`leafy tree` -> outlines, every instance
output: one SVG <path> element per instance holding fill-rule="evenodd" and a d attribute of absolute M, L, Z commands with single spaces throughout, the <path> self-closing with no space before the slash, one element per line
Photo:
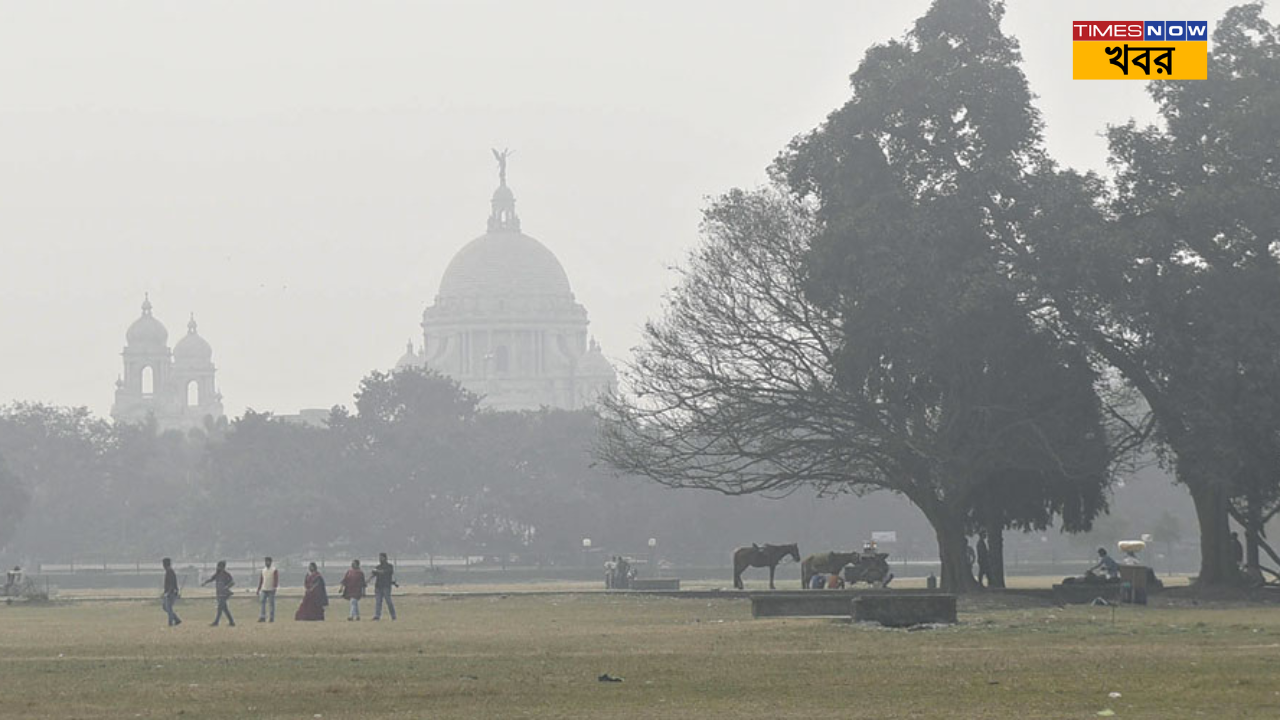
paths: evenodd
<path fill-rule="evenodd" d="M 359 492 L 352 504 L 361 520 L 357 538 L 386 548 L 432 552 L 463 550 L 468 529 L 477 522 L 499 525 L 498 519 L 477 520 L 477 516 L 494 512 L 494 506 L 482 499 L 489 461 L 478 441 L 479 398 L 453 380 L 427 370 L 407 367 L 390 373 L 374 372 L 363 380 L 356 397 L 354 414 L 336 410 L 329 421 L 342 455 L 341 462 Z"/>
<path fill-rule="evenodd" d="M 326 547 L 326 541 L 339 533 L 345 518 L 340 480 L 335 475 L 337 450 L 325 429 L 289 422 L 264 413 L 249 411 L 231 424 L 223 441 L 210 446 L 191 523 L 191 533 L 214 554 L 248 556 L 264 553 L 278 556 Z"/>
<path fill-rule="evenodd" d="M 1280 106 L 1280 50 L 1276 30 L 1262 18 L 1260 4 L 1234 7 L 1217 26 L 1208 82 L 1154 82 L 1148 86 L 1162 117 L 1161 126 L 1141 127 L 1131 122 L 1108 131 L 1116 189 L 1110 198 L 1097 178 L 1047 170 L 1031 180 L 1039 199 L 1027 213 L 1028 236 L 1057 240 L 1010 246 L 1016 264 L 1053 308 L 1044 316 L 1089 345 L 1143 395 L 1179 479 L 1191 492 L 1200 526 L 1201 584 L 1231 583 L 1239 579 L 1230 557 L 1228 514 L 1235 496 L 1251 541 L 1259 538 L 1267 507 L 1276 497 L 1280 395 L 1280 244 L 1280 127 L 1273 121 Z"/>
<path fill-rule="evenodd" d="M 156 557 L 179 552 L 186 540 L 193 539 L 190 523 L 192 515 L 201 511 L 196 502 L 201 467 L 207 443 L 203 433 L 197 432 L 187 435 L 174 431 L 160 433 L 153 420 L 144 424 L 117 423 L 112 425 L 110 438 L 103 457 L 106 491 L 113 499 L 114 509 L 110 516 L 106 536 L 95 539 L 98 545 L 123 557 Z"/>
<path fill-rule="evenodd" d="M 1000 3 L 969 0 L 935 4 L 905 39 L 872 49 L 852 79 L 854 98 L 782 155 L 774 171 L 812 205 L 770 193 L 731 193 L 707 211 L 706 244 L 697 250 L 661 321 L 646 327 L 646 342 L 629 377 L 638 399 L 614 401 L 602 453 L 613 465 L 673 485 L 711 488 L 731 493 L 788 492 L 800 485 L 859 492 L 882 487 L 904 494 L 926 514 L 938 535 L 944 585 L 960 589 L 973 583 L 964 563 L 964 530 L 982 526 L 993 538 L 998 559 L 1003 528 L 1043 528 L 1058 514 L 1068 530 L 1081 530 L 1104 508 L 1109 463 L 1139 434 L 1116 414 L 1104 415 L 1084 348 L 1063 340 L 1041 323 L 1007 251 L 1024 239 L 1020 202 L 1027 177 L 1044 165 L 1037 116 L 1020 70 L 1016 43 L 999 33 Z"/>
<path fill-rule="evenodd" d="M 846 340 L 837 359 L 837 377 L 887 406 L 909 407 L 918 416 L 898 426 L 910 434 L 939 418 L 933 437 L 957 424 L 968 429 L 946 446 L 951 466 L 940 480 L 973 509 L 969 524 L 983 527 L 994 545 L 997 583 L 1001 576 L 1000 532 L 1003 528 L 1042 529 L 1060 512 L 1067 530 L 1087 529 L 1090 520 L 1104 509 L 1108 464 L 1134 443 L 1135 432 L 1114 412 L 1106 418 L 1093 387 L 1097 382 L 1083 347 L 1063 340 L 1038 320 L 1040 305 L 1011 264 L 1012 253 L 1027 237 L 1022 207 L 1034 202 L 1025 179 L 1046 165 L 1037 113 L 1021 69 L 1017 43 L 999 30 L 1004 4 L 987 0 L 936 1 L 906 39 L 871 49 L 851 80 L 855 96 L 814 132 L 797 140 L 776 166 L 794 190 L 816 199 L 820 233 L 814 242 L 812 295 L 839 308 Z M 976 433 L 998 441 L 994 454 L 976 455 Z M 1026 428 L 1029 420 L 1037 431 L 1013 444 L 1007 430 Z M 912 499 L 926 509 L 934 500 Z"/>
<path fill-rule="evenodd" d="M 118 511 L 118 499 L 109 492 L 109 480 L 104 457 L 110 444 L 111 430 L 109 425 L 95 418 L 84 408 L 63 408 L 34 403 L 18 403 L 0 408 L 0 451 L 12 472 L 24 482 L 31 499 L 28 512 L 17 526 L 13 544 L 21 553 L 37 557 L 72 559 L 80 550 L 100 549 L 99 540 L 110 536 L 111 517 Z"/>

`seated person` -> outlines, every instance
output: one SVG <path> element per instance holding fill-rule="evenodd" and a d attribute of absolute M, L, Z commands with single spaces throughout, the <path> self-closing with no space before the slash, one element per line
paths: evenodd
<path fill-rule="evenodd" d="M 22 583 L 22 572 L 20 566 L 14 566 L 14 568 L 6 573 L 6 580 L 4 586 L 4 595 L 15 594 Z"/>
<path fill-rule="evenodd" d="M 1108 554 L 1104 548 L 1099 548 L 1097 552 L 1099 557 L 1098 562 L 1087 571 L 1087 575 L 1099 570 L 1103 572 L 1108 580 L 1118 580 L 1120 577 L 1120 571 L 1119 564 L 1112 558 Z"/>
<path fill-rule="evenodd" d="M 827 585 L 828 582 L 827 575 L 823 573 L 816 573 L 810 578 L 809 585 L 809 589 L 824 589 Z"/>

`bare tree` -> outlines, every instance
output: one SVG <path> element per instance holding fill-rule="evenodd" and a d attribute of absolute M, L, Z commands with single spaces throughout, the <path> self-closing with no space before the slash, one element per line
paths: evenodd
<path fill-rule="evenodd" d="M 966 517 L 994 481 L 1022 489 L 1003 517 L 1015 525 L 1023 515 L 1061 514 L 1083 529 L 1104 508 L 1110 458 L 1100 403 L 1092 388 L 1094 377 L 1083 357 L 1063 359 L 1037 335 L 1023 332 L 1031 323 L 1014 323 L 1013 331 L 985 314 L 954 334 L 971 339 L 955 352 L 954 370 L 943 380 L 921 376 L 904 392 L 886 386 L 882 366 L 851 373 L 845 352 L 861 338 L 848 336 L 840 314 L 810 299 L 808 262 L 817 227 L 811 206 L 771 187 L 757 192 L 732 191 L 707 210 L 703 242 L 692 254 L 662 318 L 645 326 L 645 341 L 623 374 L 633 394 L 608 400 L 598 455 L 619 471 L 645 476 L 670 487 L 710 489 L 727 494 L 783 495 L 805 487 L 824 493 L 864 493 L 882 488 L 903 494 L 925 514 L 937 535 L 944 587 L 962 591 L 974 585 L 967 561 Z M 877 364 L 893 365 L 892 357 L 879 356 Z M 927 329 L 904 327 L 906 336 Z"/>

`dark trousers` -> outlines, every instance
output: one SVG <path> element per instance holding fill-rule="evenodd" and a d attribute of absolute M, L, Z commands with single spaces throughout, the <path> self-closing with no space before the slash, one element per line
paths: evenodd
<path fill-rule="evenodd" d="M 230 625 L 234 626 L 235 622 L 229 609 L 228 604 L 229 597 L 217 597 L 217 613 L 213 625 L 218 625 L 224 615 L 227 619 Z"/>
<path fill-rule="evenodd" d="M 178 617 L 173 608 L 177 598 L 177 594 L 167 593 L 162 596 L 162 607 L 168 615 L 168 625 L 173 626 L 181 623 L 181 619 Z"/>
<path fill-rule="evenodd" d="M 391 598 L 391 587 L 385 588 L 375 588 L 375 610 L 373 619 L 377 620 L 381 617 L 383 602 L 385 601 L 392 621 L 396 619 L 396 613 L 394 605 Z"/>

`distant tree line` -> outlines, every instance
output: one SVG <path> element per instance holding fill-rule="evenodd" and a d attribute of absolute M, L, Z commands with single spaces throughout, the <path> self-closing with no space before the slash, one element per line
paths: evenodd
<path fill-rule="evenodd" d="M 309 426 L 255 411 L 187 433 L 160 430 L 153 424 L 112 424 L 82 409 L 23 403 L 0 407 L 0 554 L 45 562 L 148 561 L 167 555 L 187 559 L 247 558 L 265 554 L 317 558 L 373 553 L 468 555 L 528 563 L 583 564 L 582 538 L 591 538 L 595 549 L 646 557 L 649 537 L 659 538 L 659 555 L 683 562 L 724 562 L 733 545 L 773 540 L 814 520 L 801 503 L 781 508 L 765 502 L 724 503 L 718 496 L 689 497 L 595 466 L 589 450 L 598 433 L 598 418 L 590 411 L 492 412 L 480 408 L 480 399 L 446 378 L 418 369 L 371 373 L 360 385 L 351 408 L 334 408 L 325 427 Z"/>
<path fill-rule="evenodd" d="M 1110 178 L 1063 169 L 1048 155 L 1016 41 L 1001 32 L 1003 3 L 992 0 L 937 0 L 904 38 L 871 48 L 851 78 L 853 97 L 815 130 L 797 137 L 773 163 L 769 188 L 726 193 L 706 210 L 702 243 L 693 251 L 661 317 L 651 322 L 626 378 L 634 392 L 612 400 L 598 454 L 616 468 L 672 486 L 711 489 L 730 494 L 888 490 L 905 496 L 927 517 L 936 534 L 944 587 L 964 591 L 975 584 L 964 554 L 967 534 L 985 533 L 996 555 L 1005 529 L 1086 530 L 1107 507 L 1108 485 L 1143 446 L 1156 449 L 1193 497 L 1199 522 L 1202 585 L 1240 583 L 1228 530 L 1232 516 L 1245 528 L 1254 579 L 1262 570 L 1259 549 L 1280 567 L 1264 538 L 1266 521 L 1280 510 L 1280 122 L 1280 40 L 1255 3 L 1233 8 L 1216 27 L 1208 81 L 1149 83 L 1162 120 L 1158 126 L 1121 125 L 1108 128 Z"/>

